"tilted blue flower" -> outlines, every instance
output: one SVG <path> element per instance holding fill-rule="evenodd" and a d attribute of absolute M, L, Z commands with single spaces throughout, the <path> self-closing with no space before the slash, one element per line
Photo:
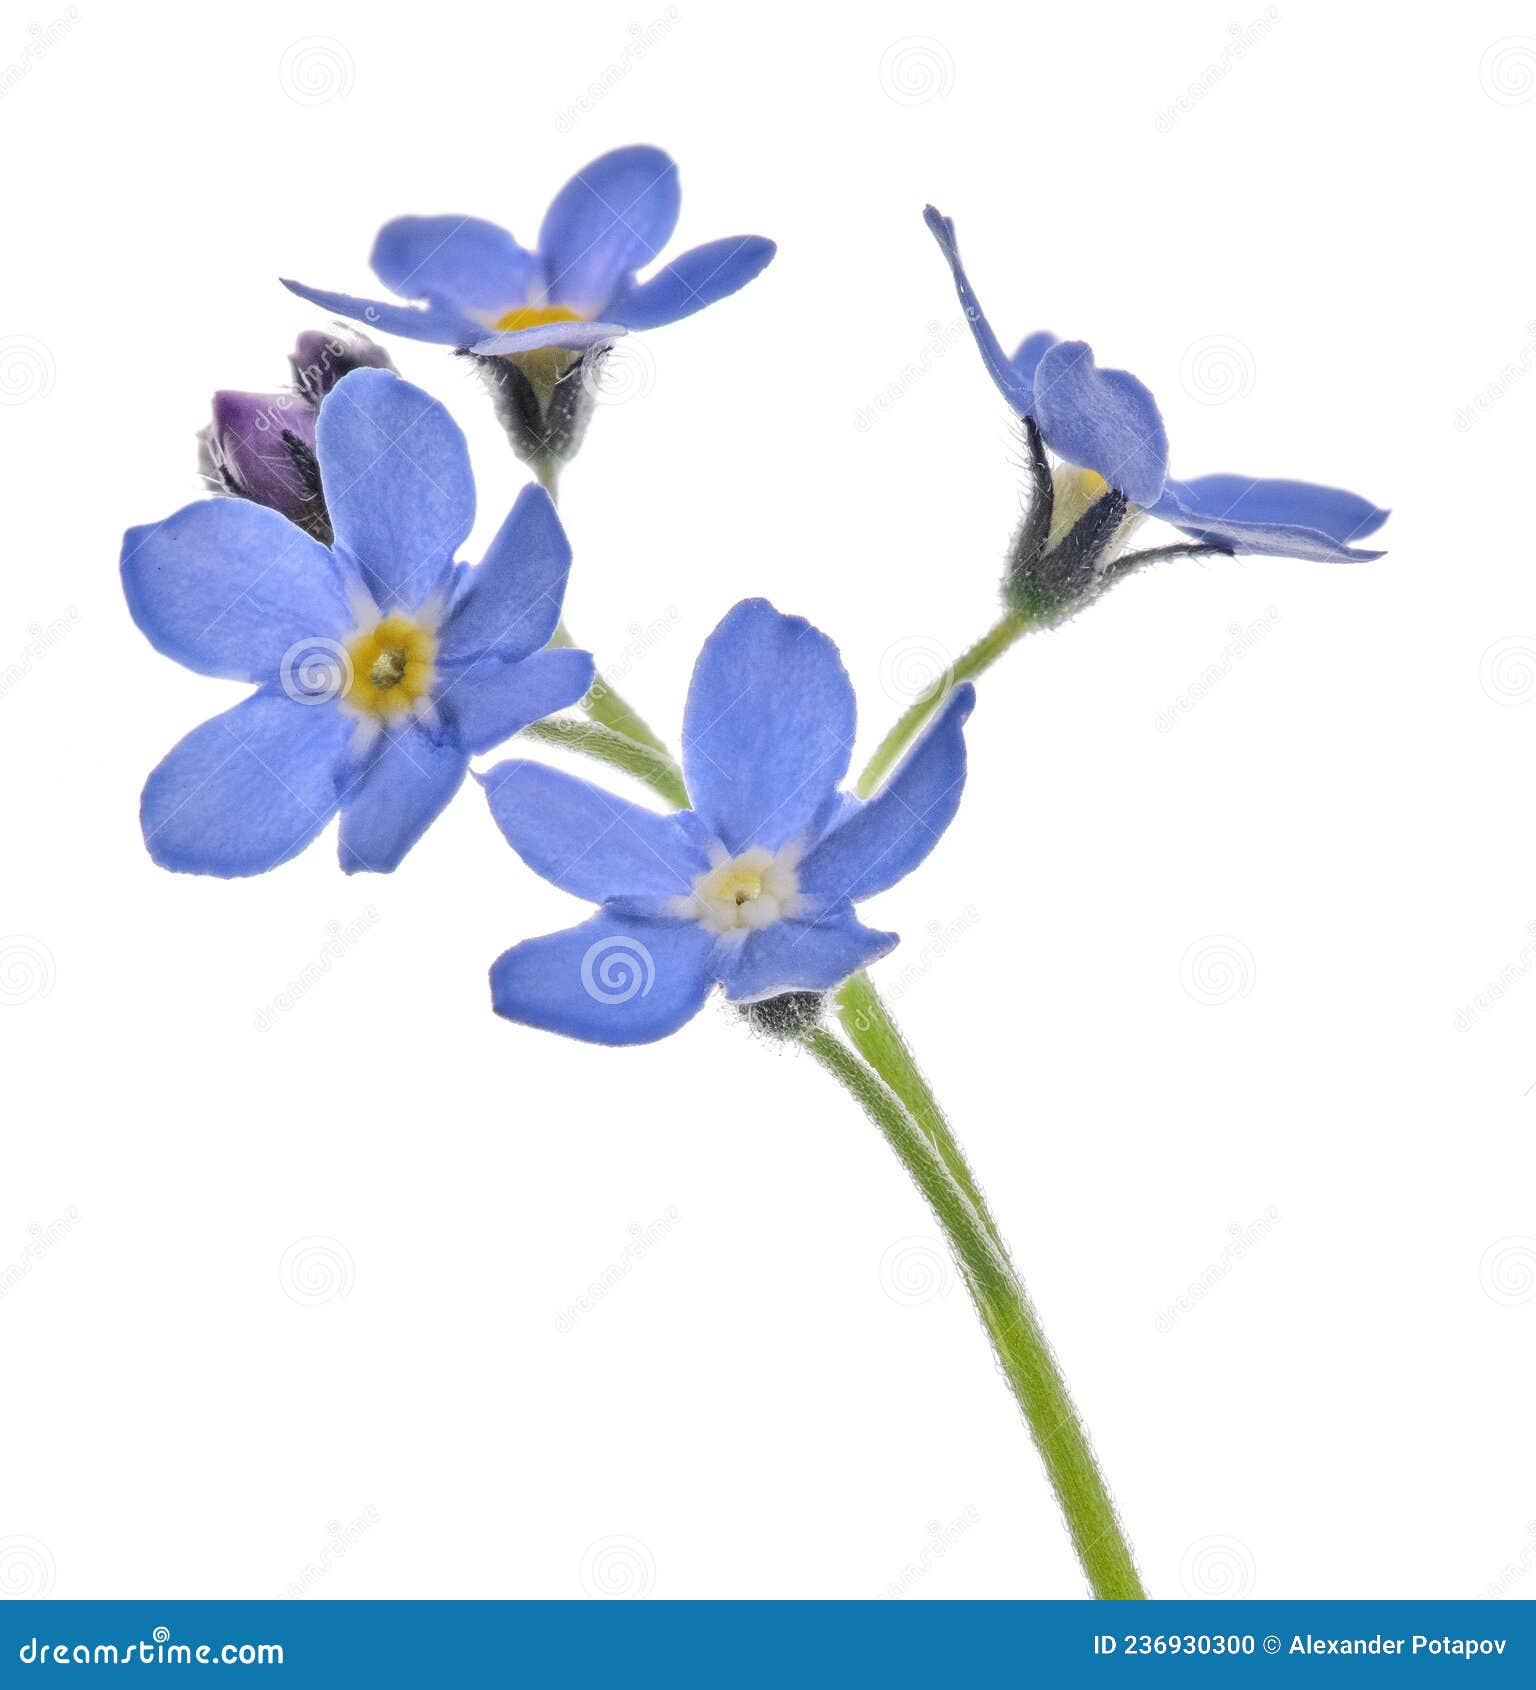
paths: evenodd
<path fill-rule="evenodd" d="M 329 548 L 265 505 L 221 497 L 190 504 L 163 522 L 128 531 L 121 556 L 124 591 L 135 622 L 158 650 L 202 674 L 254 683 L 255 693 L 187 735 L 149 776 L 140 809 L 144 836 L 153 859 L 169 869 L 231 877 L 268 871 L 305 848 L 340 809 L 340 858 L 345 870 L 393 870 L 461 785 L 470 758 L 585 694 L 594 674 L 588 653 L 546 647 L 558 621 L 570 563 L 570 547 L 546 492 L 525 488 L 478 567 L 455 563 L 475 515 L 474 487 L 464 438 L 441 404 L 392 373 L 365 367 L 345 376 L 321 403 L 315 432 L 318 467 L 336 539 Z"/>
<path fill-rule="evenodd" d="M 527 761 L 502 762 L 483 777 L 492 812 L 512 847 L 543 878 L 601 907 L 580 926 L 513 946 L 490 970 L 494 1008 L 512 1020 L 606 1045 L 644 1044 L 675 1031 L 699 1010 L 716 982 L 731 1002 L 749 1003 L 791 992 L 826 992 L 895 946 L 898 936 L 864 927 L 853 905 L 897 883 L 928 855 L 956 813 L 967 772 L 962 729 L 975 701 L 971 686 L 958 686 L 880 792 L 864 803 L 840 790 L 854 739 L 856 703 L 833 642 L 813 626 L 758 599 L 739 603 L 706 640 L 695 668 L 684 715 L 683 770 L 693 809 L 661 815 L 559 771 Z"/>
<path fill-rule="evenodd" d="M 1130 503 L 1178 527 L 1202 544 L 1230 551 L 1333 561 L 1367 560 L 1384 554 L 1353 545 L 1381 527 L 1389 513 L 1358 495 L 1330 487 L 1293 480 L 1214 474 L 1182 482 L 1168 477 L 1168 444 L 1160 412 L 1150 391 L 1129 372 L 1097 368 L 1090 346 L 1080 341 L 1061 342 L 1043 330 L 1029 335 L 1010 358 L 1003 350 L 975 294 L 958 253 L 953 223 L 930 206 L 924 216 L 950 267 L 959 299 L 989 374 L 1016 415 L 1033 420 L 1046 447 L 1066 463 L 1099 476 Z"/>
<path fill-rule="evenodd" d="M 543 220 L 536 252 L 525 249 L 506 230 L 478 218 L 457 215 L 400 217 L 382 227 L 370 258 L 375 273 L 390 291 L 418 304 L 404 305 L 315 289 L 287 279 L 284 285 L 304 299 L 383 331 L 489 355 L 519 355 L 551 347 L 576 350 L 604 343 L 629 330 L 653 329 L 689 315 L 737 291 L 759 273 L 775 254 L 774 242 L 755 236 L 729 237 L 686 251 L 641 283 L 636 274 L 656 259 L 673 233 L 681 204 L 677 167 L 667 154 L 652 146 L 629 146 L 606 153 L 577 173 L 556 196 Z"/>

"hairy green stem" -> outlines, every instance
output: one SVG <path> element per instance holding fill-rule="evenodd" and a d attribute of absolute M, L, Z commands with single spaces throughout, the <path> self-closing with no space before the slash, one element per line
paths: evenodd
<path fill-rule="evenodd" d="M 550 717 L 522 729 L 523 736 L 578 752 L 631 775 L 645 783 L 676 809 L 689 808 L 688 796 L 677 767 L 667 755 L 598 723 L 581 721 L 568 717 Z"/>
<path fill-rule="evenodd" d="M 943 1228 L 1045 1467 L 1091 1589 L 1101 1599 L 1140 1599 L 1145 1593 L 1081 1423 L 986 1201 L 939 1104 L 876 988 L 862 970 L 839 987 L 833 1000 L 853 1050 L 822 1026 L 803 1036 L 804 1044 L 864 1108 L 905 1166 Z M 645 741 L 609 722 L 583 723 L 555 717 L 523 730 L 529 737 L 582 752 L 642 780 L 675 808 L 688 808 L 689 800 L 678 766 L 653 734 Z M 915 703 L 885 738 L 857 787 L 862 797 L 872 792 L 954 685 L 981 673 L 1033 625 L 1010 611 L 958 661 L 943 683 Z M 570 643 L 562 623 L 553 643 Z"/>
<path fill-rule="evenodd" d="M 839 1019 L 851 1043 L 893 1091 L 922 1130 L 1000 1248 L 1003 1244 L 974 1176 L 950 1128 L 943 1111 L 919 1069 L 907 1043 L 868 974 L 862 970 L 848 979 L 833 995 Z"/>
<path fill-rule="evenodd" d="M 1043 1461 L 1092 1593 L 1102 1599 L 1142 1599 L 1146 1595 L 1084 1430 L 1025 1291 L 996 1235 L 899 1099 L 874 1070 L 825 1026 L 817 1026 L 802 1036 L 803 1045 L 858 1102 L 901 1161 L 943 1229 L 960 1266 L 963 1277 Z"/>
<path fill-rule="evenodd" d="M 982 673 L 1036 624 L 1008 610 L 1000 620 L 955 661 L 947 672 L 906 710 L 886 735 L 856 783 L 855 791 L 862 798 L 869 798 L 954 687 Z"/>
<path fill-rule="evenodd" d="M 597 670 L 591 689 L 581 701 L 581 708 L 597 723 L 661 756 L 676 770 L 677 766 L 667 750 L 665 743 Z M 562 619 L 550 641 L 552 647 L 566 647 L 574 645 L 575 641 Z"/>

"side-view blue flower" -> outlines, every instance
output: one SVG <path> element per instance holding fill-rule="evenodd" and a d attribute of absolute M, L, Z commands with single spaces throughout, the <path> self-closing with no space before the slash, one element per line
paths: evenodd
<path fill-rule="evenodd" d="M 683 769 L 693 808 L 666 816 L 627 802 L 594 785 L 530 761 L 503 762 L 482 777 L 492 810 L 508 841 L 530 867 L 556 885 L 602 906 L 579 927 L 515 945 L 490 970 L 494 1008 L 512 1020 L 606 1045 L 638 1044 L 665 1037 L 696 1014 L 717 982 L 731 1002 L 748 1003 L 794 991 L 827 991 L 896 946 L 898 936 L 863 926 L 853 904 L 900 881 L 928 855 L 956 813 L 967 773 L 962 729 L 975 701 L 970 685 L 958 687 L 882 789 L 866 803 L 841 790 L 856 729 L 854 694 L 833 642 L 808 623 L 756 598 L 736 605 L 704 643 L 684 709 Z"/>
<path fill-rule="evenodd" d="M 1046 446 L 1066 463 L 1093 474 L 1123 495 L 1128 503 L 1179 528 L 1203 544 L 1235 552 L 1332 561 L 1356 561 L 1384 555 L 1353 544 L 1379 530 L 1389 513 L 1353 492 L 1295 480 L 1214 474 L 1181 481 L 1168 477 L 1169 442 L 1152 392 L 1127 371 L 1099 368 L 1087 342 L 1061 341 L 1044 330 L 1029 334 L 1011 357 L 1005 353 L 971 286 L 959 254 L 953 223 L 930 205 L 924 216 L 952 271 L 958 296 L 987 370 L 1016 416 L 1032 420 Z"/>
<path fill-rule="evenodd" d="M 265 505 L 228 498 L 205 499 L 125 536 L 121 576 L 133 619 L 157 649 L 199 673 L 256 684 L 257 692 L 189 733 L 148 777 L 140 810 L 145 841 L 154 860 L 170 869 L 229 877 L 266 872 L 304 849 L 340 809 L 340 859 L 345 870 L 393 870 L 457 791 L 472 757 L 585 694 L 594 670 L 586 652 L 545 648 L 557 625 L 572 554 L 554 508 L 542 488 L 524 489 L 478 567 L 455 562 L 476 513 L 474 487 L 464 437 L 441 405 L 391 372 L 360 368 L 339 382 L 321 404 L 315 432 L 319 474 L 335 537 L 329 548 Z"/>
<path fill-rule="evenodd" d="M 636 274 L 658 257 L 675 229 L 681 203 L 677 167 L 665 151 L 640 144 L 607 152 L 577 173 L 558 193 L 543 219 L 536 252 L 524 248 L 503 227 L 464 215 L 405 216 L 379 230 L 370 265 L 386 288 L 414 304 L 375 301 L 284 280 L 287 287 L 306 300 L 389 333 L 491 355 L 519 355 L 551 346 L 575 350 L 611 341 L 623 332 L 661 327 L 725 298 L 754 278 L 774 256 L 774 242 L 751 235 L 718 239 L 684 252 L 641 283 Z"/>

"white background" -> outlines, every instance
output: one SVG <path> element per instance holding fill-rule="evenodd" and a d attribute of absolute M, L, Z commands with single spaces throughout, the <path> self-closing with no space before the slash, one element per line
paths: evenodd
<path fill-rule="evenodd" d="M 985 626 L 1017 500 L 1017 440 L 967 338 L 921 206 L 953 214 L 977 285 L 1007 343 L 1038 325 L 1086 338 L 1161 396 L 1178 474 L 1227 469 L 1342 482 L 1395 509 L 1382 562 L 1346 568 L 1277 560 L 1176 565 L 1135 579 L 1063 631 L 1026 641 L 983 683 L 966 805 L 927 868 L 867 910 L 907 942 L 878 972 L 982 1176 L 1078 1398 L 1154 1594 L 1536 1595 L 1532 1120 L 1536 1120 L 1536 584 L 1525 508 L 1536 392 L 1529 165 L 1536 123 L 1536 40 L 1525 8 L 1465 4 L 1415 28 L 1398 6 L 703 5 L 117 7 L 38 0 L 0 25 L 10 246 L 0 286 L 0 460 L 4 465 L 3 1149 L 0 1330 L 5 1378 L 0 1584 L 8 1595 L 359 1596 L 1074 1595 L 1082 1586 L 1047 1486 L 924 1209 L 895 1162 L 817 1068 L 755 1041 L 718 1004 L 662 1046 L 612 1053 L 513 1028 L 490 1014 L 484 970 L 506 944 L 578 920 L 581 907 L 520 867 L 470 788 L 393 878 L 342 878 L 330 837 L 272 876 L 235 884 L 164 875 L 143 854 L 135 809 L 143 776 L 178 736 L 237 696 L 156 656 L 129 623 L 116 580 L 119 533 L 197 495 L 192 438 L 213 388 L 278 386 L 292 335 L 324 320 L 278 288 L 278 273 L 366 294 L 372 233 L 398 212 L 477 212 L 529 239 L 554 188 L 609 146 L 653 140 L 681 162 L 681 245 L 743 231 L 777 237 L 777 263 L 736 299 L 644 339 L 566 482 L 573 627 L 671 736 L 697 644 L 732 601 L 761 592 L 834 633 L 858 685 L 867 747 L 926 673 Z M 401 369 L 446 400 L 469 433 L 480 485 L 474 557 L 523 479 L 473 381 L 438 348 L 392 344 Z M 558 1324 L 606 1272 L 607 1295 Z"/>

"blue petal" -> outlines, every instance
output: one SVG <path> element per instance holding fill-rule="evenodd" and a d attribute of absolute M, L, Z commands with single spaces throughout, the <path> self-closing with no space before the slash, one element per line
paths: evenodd
<path fill-rule="evenodd" d="M 525 304 L 539 284 L 538 259 L 520 246 L 506 230 L 476 217 L 450 216 L 401 216 L 384 225 L 376 239 L 370 262 L 379 279 L 394 292 L 406 298 L 444 302 L 463 311 L 501 312 Z"/>
<path fill-rule="evenodd" d="M 1227 473 L 1208 475 L 1170 484 L 1185 511 L 1212 520 L 1294 526 L 1317 530 L 1343 543 L 1373 535 L 1387 519 L 1390 512 L 1347 490 L 1292 479 L 1261 479 Z"/>
<path fill-rule="evenodd" d="M 332 553 L 274 510 L 240 499 L 216 498 L 188 505 L 162 523 L 130 529 L 124 537 L 121 566 L 123 587 L 134 621 L 158 650 L 202 674 L 261 682 L 277 677 L 295 648 L 343 638 L 352 626 L 342 577 Z"/>
<path fill-rule="evenodd" d="M 898 942 L 898 935 L 865 928 L 845 904 L 827 912 L 813 922 L 785 919 L 750 934 L 735 946 L 722 945 L 716 959 L 717 971 L 730 1001 L 753 1001 L 791 991 L 828 991 L 863 967 L 890 952 Z"/>
<path fill-rule="evenodd" d="M 539 241 L 549 299 L 588 316 L 595 316 L 627 275 L 650 262 L 670 238 L 679 215 L 680 193 L 676 166 L 666 153 L 649 146 L 630 146 L 604 154 L 575 175 L 557 195 L 544 218 Z"/>
<path fill-rule="evenodd" d="M 1021 417 L 1034 414 L 1033 365 L 1025 376 L 1005 354 L 971 287 L 958 252 L 953 223 L 930 205 L 924 212 L 925 222 L 935 237 L 950 266 L 959 300 L 986 367 L 1010 407 Z"/>
<path fill-rule="evenodd" d="M 1224 546 L 1238 553 L 1274 555 L 1329 561 L 1357 561 L 1380 557 L 1383 552 L 1352 547 L 1350 542 L 1368 536 L 1381 527 L 1389 513 L 1353 492 L 1294 480 L 1250 478 L 1231 474 L 1215 474 L 1184 481 L 1170 480 L 1152 512 L 1206 543 Z"/>
<path fill-rule="evenodd" d="M 626 329 L 617 323 L 603 322 L 561 322 L 518 330 L 490 333 L 482 330 L 469 349 L 479 356 L 514 356 L 552 346 L 573 350 L 584 350 L 600 344 L 612 343 L 626 333 Z"/>
<path fill-rule="evenodd" d="M 317 452 L 324 491 L 338 546 L 357 562 L 381 610 L 414 609 L 443 581 L 474 521 L 475 495 L 467 448 L 461 432 L 441 403 L 389 371 L 362 368 L 346 376 L 323 401 L 317 424 Z"/>
<path fill-rule="evenodd" d="M 334 704 L 300 704 L 276 690 L 263 690 L 187 734 L 149 776 L 140 805 L 145 844 L 154 860 L 167 869 L 229 877 L 253 875 L 273 868 L 301 851 L 324 827 L 337 808 L 336 776 L 354 725 Z"/>
<path fill-rule="evenodd" d="M 615 897 L 663 898 L 690 894 L 694 879 L 710 866 L 684 816 L 659 814 L 615 796 L 597 786 L 549 767 L 526 761 L 508 761 L 481 777 L 494 818 L 511 846 L 534 871 L 560 888 L 597 903 Z"/>
<path fill-rule="evenodd" d="M 1166 477 L 1168 445 L 1160 413 L 1150 391 L 1127 371 L 1097 368 L 1090 346 L 1080 340 L 1058 343 L 1043 354 L 1035 371 L 1035 412 L 1045 444 L 1071 464 L 1096 471 L 1133 504 L 1149 507 L 1161 492 Z"/>
<path fill-rule="evenodd" d="M 1013 371 L 1022 387 L 1033 396 L 1036 371 L 1040 361 L 1048 350 L 1057 343 L 1057 337 L 1049 331 L 1039 330 L 1026 336 L 1014 353 L 1010 362 Z"/>
<path fill-rule="evenodd" d="M 700 1010 L 712 985 L 713 937 L 695 922 L 646 919 L 603 909 L 578 927 L 521 943 L 502 955 L 490 970 L 493 1004 L 498 1014 L 528 1025 L 605 1045 L 629 1045 L 652 1042 L 674 1032 Z"/>
<path fill-rule="evenodd" d="M 389 302 L 373 301 L 343 293 L 312 288 L 288 278 L 282 278 L 282 283 L 289 291 L 327 311 L 364 323 L 376 330 L 426 342 L 466 347 L 485 332 L 484 326 L 448 306 L 415 307 Z"/>
<path fill-rule="evenodd" d="M 580 700 L 591 687 L 594 673 L 591 654 L 570 648 L 540 650 L 520 662 L 492 656 L 442 668 L 435 700 L 453 740 L 472 756 L 488 750 L 529 725 Z"/>
<path fill-rule="evenodd" d="M 467 754 L 452 742 L 434 738 L 412 720 L 384 729 L 363 765 L 341 795 L 340 862 L 345 872 L 392 872 L 456 793 L 467 771 Z"/>
<path fill-rule="evenodd" d="M 807 826 L 847 772 L 856 725 L 853 692 L 833 642 L 802 618 L 783 615 L 764 599 L 739 602 L 706 640 L 695 667 L 687 699 L 683 735 L 683 761 L 686 783 L 696 811 L 733 853 L 757 844 L 773 850 Z"/>
<path fill-rule="evenodd" d="M 738 291 L 760 273 L 773 258 L 777 248 L 772 241 L 753 235 L 716 240 L 683 253 L 644 283 L 624 286 L 605 308 L 605 316 L 634 330 L 652 329 L 683 318 Z"/>
<path fill-rule="evenodd" d="M 830 831 L 799 865 L 800 890 L 814 896 L 856 900 L 873 895 L 896 883 L 926 858 L 955 816 L 966 781 L 966 752 L 962 729 L 974 706 L 974 689 L 968 682 L 955 689 L 931 723 L 878 793 Z"/>
<path fill-rule="evenodd" d="M 547 644 L 558 624 L 571 561 L 571 548 L 550 497 L 542 487 L 530 485 L 522 490 L 480 565 L 467 573 L 455 604 L 439 635 L 439 655 L 446 663 L 489 653 L 505 658 L 523 658 Z"/>

